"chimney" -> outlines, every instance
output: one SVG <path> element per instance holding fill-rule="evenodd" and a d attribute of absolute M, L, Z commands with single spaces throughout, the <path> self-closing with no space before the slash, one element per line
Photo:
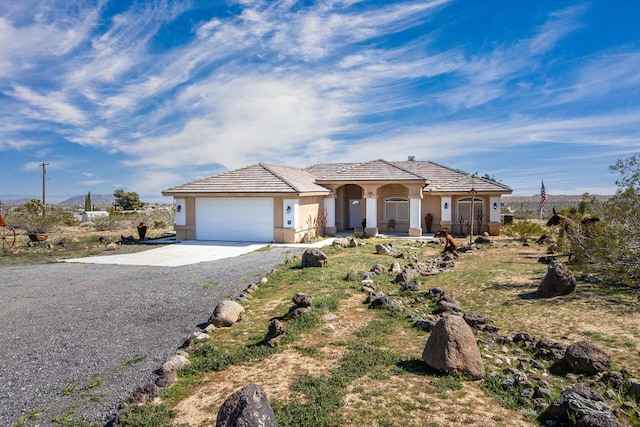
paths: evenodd
<path fill-rule="evenodd" d="M 408 161 L 415 161 L 415 156 L 408 156 Z"/>

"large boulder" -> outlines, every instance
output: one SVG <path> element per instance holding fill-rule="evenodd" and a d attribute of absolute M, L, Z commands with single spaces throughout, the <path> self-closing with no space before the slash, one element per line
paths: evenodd
<path fill-rule="evenodd" d="M 244 309 L 238 302 L 230 300 L 222 300 L 216 307 L 208 322 L 217 327 L 227 327 L 231 326 L 241 319 L 244 312 Z"/>
<path fill-rule="evenodd" d="M 566 348 L 563 361 L 571 371 L 581 374 L 594 375 L 598 373 L 607 371 L 612 363 L 609 356 L 596 346 L 585 341 L 581 341 L 573 344 Z"/>
<path fill-rule="evenodd" d="M 576 280 L 573 274 L 566 265 L 558 261 L 551 261 L 548 268 L 547 273 L 535 293 L 537 297 L 547 298 L 569 294 L 575 290 L 576 284 Z"/>
<path fill-rule="evenodd" d="M 233 394 L 225 400 L 218 413 L 216 423 L 216 427 L 276 427 L 275 415 L 270 405 L 270 402 L 264 390 L 257 384 L 253 383 L 246 386 Z"/>
<path fill-rule="evenodd" d="M 328 260 L 327 256 L 323 252 L 316 248 L 309 248 L 305 250 L 302 256 L 301 266 L 304 268 L 311 267 L 322 267 L 327 264 Z"/>
<path fill-rule="evenodd" d="M 622 426 L 617 420 L 612 410 L 604 401 L 603 397 L 593 390 L 581 385 L 564 390 L 558 398 L 548 406 L 542 417 L 549 419 L 568 425 L 573 425 L 583 427 L 617 427 Z"/>
<path fill-rule="evenodd" d="M 463 374 L 475 379 L 481 379 L 486 376 L 480 352 L 475 337 L 471 328 L 462 317 L 453 315 L 440 319 L 433 328 L 425 346 L 422 356 L 427 365 L 438 370 Z"/>

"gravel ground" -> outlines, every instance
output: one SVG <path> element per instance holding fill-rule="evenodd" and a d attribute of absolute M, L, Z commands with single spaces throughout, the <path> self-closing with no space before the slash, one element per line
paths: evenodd
<path fill-rule="evenodd" d="M 13 426 L 20 421 L 26 426 L 56 425 L 56 417 L 70 417 L 103 424 L 111 419 L 120 403 L 127 400 L 133 390 L 155 380 L 154 371 L 208 318 L 219 301 L 237 294 L 286 259 L 287 248 L 273 248 L 232 258 L 180 267 L 156 267 L 60 263 L 20 267 L 0 267 L 0 426 Z"/>

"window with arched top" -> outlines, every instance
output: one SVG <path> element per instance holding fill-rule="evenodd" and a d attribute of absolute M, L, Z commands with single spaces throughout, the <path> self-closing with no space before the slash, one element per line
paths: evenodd
<path fill-rule="evenodd" d="M 409 221 L 409 203 L 408 199 L 400 197 L 392 197 L 385 200 L 385 219 L 388 220 L 393 219 L 397 221 Z"/>

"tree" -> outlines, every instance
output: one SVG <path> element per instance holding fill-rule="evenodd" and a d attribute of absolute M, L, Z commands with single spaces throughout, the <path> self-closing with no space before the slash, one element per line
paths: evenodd
<path fill-rule="evenodd" d="M 595 198 L 591 199 L 589 209 L 592 216 L 600 217 L 600 222 L 582 224 L 573 228 L 569 234 L 573 250 L 579 259 L 588 263 L 611 281 L 623 284 L 638 286 L 640 281 L 640 216 L 640 155 L 635 155 L 627 159 L 620 159 L 610 167 L 611 171 L 621 173 L 621 179 L 617 180 L 618 189 L 615 196 L 603 203 L 599 203 Z"/>
<path fill-rule="evenodd" d="M 638 189 L 640 186 L 640 152 L 627 159 L 618 159 L 615 164 L 610 166 L 609 169 L 613 172 L 617 172 L 621 174 L 622 178 L 616 181 L 616 185 L 621 189 L 632 187 Z"/>
<path fill-rule="evenodd" d="M 136 210 L 142 208 L 144 205 L 144 203 L 140 201 L 138 193 L 134 192 L 126 192 L 122 189 L 119 189 L 113 192 L 115 199 L 114 205 L 124 210 Z"/>
<path fill-rule="evenodd" d="M 85 197 L 84 208 L 85 212 L 93 211 L 92 210 L 91 194 L 89 191 L 88 193 Z"/>

